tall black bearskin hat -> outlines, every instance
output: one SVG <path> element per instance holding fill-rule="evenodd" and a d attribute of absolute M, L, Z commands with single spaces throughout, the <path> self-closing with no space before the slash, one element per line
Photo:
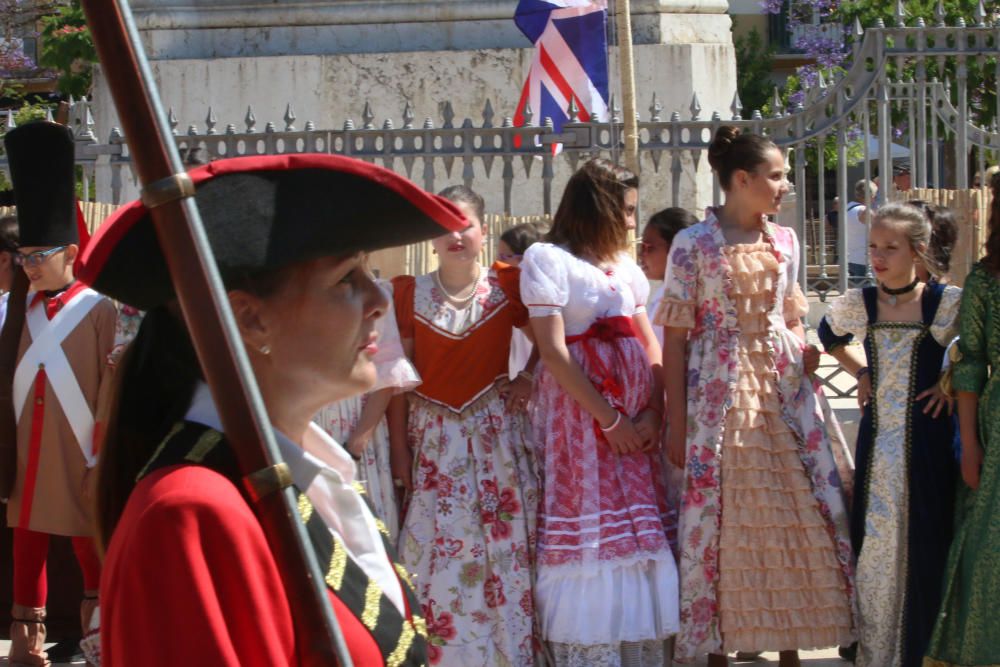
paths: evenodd
<path fill-rule="evenodd" d="M 22 246 L 56 246 L 80 243 L 75 192 L 74 155 L 74 143 L 71 130 L 66 126 L 47 121 L 32 121 L 5 133 L 4 140 L 13 187 Z"/>

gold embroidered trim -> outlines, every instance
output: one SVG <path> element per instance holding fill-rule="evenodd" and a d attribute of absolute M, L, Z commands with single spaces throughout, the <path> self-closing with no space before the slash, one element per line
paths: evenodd
<path fill-rule="evenodd" d="M 413 614 L 412 619 L 412 623 L 414 627 L 418 634 L 425 638 L 428 638 L 428 631 L 426 621 L 423 617 L 415 614 Z"/>
<path fill-rule="evenodd" d="M 188 461 L 195 463 L 200 463 L 222 439 L 222 433 L 214 430 L 208 430 L 201 436 L 189 452 L 184 458 Z"/>
<path fill-rule="evenodd" d="M 339 591 L 342 585 L 347 562 L 347 555 L 345 549 L 334 539 L 333 551 L 328 572 L 326 577 L 325 582 L 336 591 Z"/>
<path fill-rule="evenodd" d="M 365 593 L 365 605 L 361 617 L 362 623 L 370 630 L 374 631 L 377 625 L 381 597 L 382 593 L 378 585 L 372 580 L 370 580 Z"/>
<path fill-rule="evenodd" d="M 377 517 L 373 517 L 377 528 L 380 533 L 384 536 L 388 538 L 391 536 L 385 524 L 382 520 Z"/>
<path fill-rule="evenodd" d="M 403 565 L 398 563 L 394 563 L 394 567 L 399 578 L 405 582 L 412 590 L 414 586 L 410 575 Z"/>
<path fill-rule="evenodd" d="M 302 523 L 306 525 L 311 517 L 314 509 L 310 501 L 305 493 L 300 493 L 297 500 L 297 507 Z"/>
<path fill-rule="evenodd" d="M 404 623 L 397 646 L 387 658 L 386 663 L 387 667 L 398 667 L 404 663 L 406 656 L 415 637 L 415 633 L 412 627 L 408 623 Z"/>
<path fill-rule="evenodd" d="M 157 459 L 167 445 L 184 427 L 184 422 L 176 422 L 166 436 L 157 447 L 154 453 L 140 471 L 136 477 L 136 481 L 137 481 L 144 477 L 151 464 Z"/>
<path fill-rule="evenodd" d="M 366 495 L 366 491 L 364 487 L 360 482 L 354 481 L 351 485 L 358 494 L 364 496 Z"/>

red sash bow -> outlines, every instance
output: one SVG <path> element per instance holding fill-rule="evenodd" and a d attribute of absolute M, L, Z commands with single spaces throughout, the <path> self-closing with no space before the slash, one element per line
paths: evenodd
<path fill-rule="evenodd" d="M 584 333 L 566 337 L 567 345 L 579 342 L 595 376 L 590 379 L 598 391 L 606 397 L 610 397 L 611 404 L 619 411 L 624 411 L 623 399 L 624 390 L 621 384 L 610 371 L 590 341 L 599 341 L 609 343 L 621 338 L 635 338 L 636 334 L 631 317 L 620 316 L 596 319 Z M 595 431 L 603 441 L 603 434 L 600 430 L 600 425 L 595 421 Z M 616 349 L 616 354 L 621 364 L 625 363 L 624 357 Z"/>

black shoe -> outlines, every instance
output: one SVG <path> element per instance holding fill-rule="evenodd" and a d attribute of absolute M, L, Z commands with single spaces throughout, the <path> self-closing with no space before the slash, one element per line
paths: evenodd
<path fill-rule="evenodd" d="M 848 646 L 844 646 L 838 647 L 838 653 L 843 660 L 853 663 L 855 662 L 859 643 L 855 642 Z"/>
<path fill-rule="evenodd" d="M 83 662 L 85 658 L 79 644 L 80 638 L 69 638 L 58 642 L 49 648 L 47 650 L 49 660 L 54 663 L 64 663 Z"/>

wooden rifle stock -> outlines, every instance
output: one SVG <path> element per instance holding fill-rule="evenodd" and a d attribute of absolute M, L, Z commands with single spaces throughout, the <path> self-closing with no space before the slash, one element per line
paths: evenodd
<path fill-rule="evenodd" d="M 232 444 L 244 477 L 269 468 L 280 460 L 270 425 L 233 317 L 194 199 L 186 196 L 152 208 L 152 218 L 192 340 L 221 417 L 227 440 Z M 144 188 L 184 172 L 126 0 L 81 0 L 104 73 L 116 105 L 132 159 Z M 297 512 L 294 490 L 288 487 L 256 498 L 250 503 L 267 537 L 292 609 L 301 665 L 353 665 L 330 602 L 323 576 Z"/>

